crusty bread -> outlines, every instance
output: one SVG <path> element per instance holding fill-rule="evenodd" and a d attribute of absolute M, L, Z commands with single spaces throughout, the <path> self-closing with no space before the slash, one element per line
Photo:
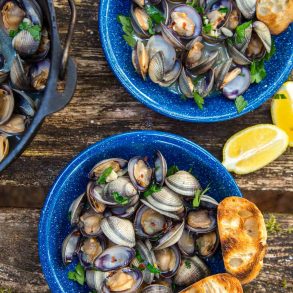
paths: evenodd
<path fill-rule="evenodd" d="M 179 292 L 180 293 L 212 293 L 216 292 L 227 293 L 242 293 L 243 291 L 242 287 L 238 279 L 234 277 L 229 274 L 224 273 L 222 274 L 218 274 L 207 277 L 193 284 L 187 288 Z"/>
<path fill-rule="evenodd" d="M 243 198 L 231 196 L 224 199 L 218 206 L 218 227 L 224 262 L 227 272 L 239 279 L 242 284 L 245 284 L 253 280 L 259 273 L 262 267 L 264 258 L 267 248 L 267 234 L 263 216 L 257 207 L 251 202 Z"/>
<path fill-rule="evenodd" d="M 284 31 L 293 20 L 293 0 L 257 0 L 256 11 L 257 18 L 268 26 L 272 34 L 279 34 Z"/>

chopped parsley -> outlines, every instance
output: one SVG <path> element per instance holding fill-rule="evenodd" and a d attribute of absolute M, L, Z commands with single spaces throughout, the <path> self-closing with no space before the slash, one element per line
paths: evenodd
<path fill-rule="evenodd" d="M 123 196 L 118 192 L 113 192 L 112 194 L 114 198 L 115 202 L 116 202 L 121 205 L 127 205 L 129 203 L 129 199 L 127 197 Z"/>
<path fill-rule="evenodd" d="M 148 31 L 150 35 L 154 35 L 155 33 L 155 32 L 153 28 L 153 22 L 151 18 L 148 18 L 148 25 L 149 27 Z"/>
<path fill-rule="evenodd" d="M 140 270 L 144 270 L 145 268 L 149 270 L 151 273 L 158 274 L 160 273 L 160 270 L 156 267 L 158 266 L 152 265 L 152 264 L 148 262 L 145 265 L 145 261 L 138 250 L 136 250 L 136 257 L 138 261 L 141 264 L 137 267 Z"/>
<path fill-rule="evenodd" d="M 106 182 L 107 177 L 110 175 L 113 170 L 113 168 L 111 167 L 107 167 L 109 168 L 106 168 L 100 176 L 97 181 L 98 184 L 105 184 Z"/>
<path fill-rule="evenodd" d="M 172 166 L 168 168 L 167 173 L 166 177 L 167 176 L 168 177 L 172 175 L 173 175 L 179 171 L 178 165 L 177 167 L 175 164 L 173 165 Z"/>
<path fill-rule="evenodd" d="M 185 264 L 186 268 L 190 269 L 191 267 L 191 262 L 187 260 L 186 259 Z"/>
<path fill-rule="evenodd" d="M 257 61 L 253 61 L 250 67 L 251 81 L 253 83 L 260 83 L 266 76 L 266 71 L 264 65 L 264 59 Z"/>
<path fill-rule="evenodd" d="M 242 43 L 245 39 L 245 33 L 246 29 L 252 25 L 252 21 L 247 21 L 249 22 L 246 22 L 236 27 L 235 36 L 235 40 L 237 44 Z"/>
<path fill-rule="evenodd" d="M 235 105 L 238 113 L 240 113 L 247 107 L 248 103 L 244 98 L 243 96 L 238 96 L 235 100 Z"/>
<path fill-rule="evenodd" d="M 206 194 L 206 193 L 210 188 L 210 184 L 208 184 L 206 188 L 202 191 L 203 190 L 197 190 L 196 189 L 194 198 L 192 202 L 192 206 L 196 208 L 197 207 L 199 207 L 201 199 L 202 196 Z"/>
<path fill-rule="evenodd" d="M 286 99 L 286 95 L 282 94 L 275 94 L 273 97 L 273 99 Z"/>
<path fill-rule="evenodd" d="M 151 273 L 158 274 L 160 273 L 160 270 L 156 267 L 153 265 L 149 263 L 146 265 L 146 267 Z"/>
<path fill-rule="evenodd" d="M 229 10 L 227 7 L 222 7 L 218 9 L 219 12 L 223 14 L 227 14 Z"/>
<path fill-rule="evenodd" d="M 153 23 L 158 24 L 165 21 L 165 18 L 161 11 L 156 8 L 155 6 L 151 5 L 146 5 L 145 8 L 146 13 L 149 15 Z"/>
<path fill-rule="evenodd" d="M 194 100 L 198 107 L 202 110 L 203 108 L 204 103 L 204 99 L 198 92 L 194 91 L 193 94 Z"/>
<path fill-rule="evenodd" d="M 133 27 L 131 23 L 131 18 L 126 16 L 120 15 L 117 16 L 117 21 L 122 25 L 122 29 L 125 34 L 123 36 L 124 39 L 129 46 L 134 47 L 136 43 L 136 41 L 134 37 L 134 31 Z"/>
<path fill-rule="evenodd" d="M 206 23 L 208 24 L 203 24 L 203 30 L 205 34 L 209 34 L 212 30 L 212 26 L 211 23 Z"/>
<path fill-rule="evenodd" d="M 16 30 L 12 30 L 9 32 L 9 36 L 13 38 L 21 31 L 28 31 L 31 35 L 35 41 L 40 41 L 41 37 L 41 28 L 39 25 L 35 25 L 27 21 L 22 21 L 19 25 L 17 29 Z"/>
<path fill-rule="evenodd" d="M 75 271 L 72 271 L 68 272 L 68 279 L 76 282 L 80 284 L 80 285 L 84 285 L 85 281 L 85 271 L 82 265 L 80 263 L 75 267 Z"/>
<path fill-rule="evenodd" d="M 198 4 L 198 0 L 188 0 L 186 3 L 186 5 L 193 7 L 199 14 L 203 14 L 204 12 L 204 8 L 202 7 Z"/>
<path fill-rule="evenodd" d="M 159 192 L 162 188 L 162 187 L 154 183 L 153 183 L 151 184 L 150 184 L 148 188 L 143 192 L 143 196 L 146 197 L 150 196 L 151 195 L 156 192 Z"/>

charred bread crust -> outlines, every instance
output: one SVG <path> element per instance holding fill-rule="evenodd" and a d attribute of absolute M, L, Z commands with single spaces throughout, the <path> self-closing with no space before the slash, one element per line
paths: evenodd
<path fill-rule="evenodd" d="M 257 0 L 256 9 L 256 14 L 258 19 L 266 24 L 269 28 L 272 34 L 278 35 L 282 32 L 287 29 L 287 28 L 293 20 L 293 0 Z"/>
<path fill-rule="evenodd" d="M 266 253 L 267 247 L 267 234 L 263 216 L 257 207 L 251 202 L 243 198 L 237 197 L 228 197 L 221 202 L 218 207 L 218 212 L 217 216 L 218 220 L 218 226 L 220 239 L 225 267 L 228 272 L 239 279 L 242 284 L 245 284 L 250 282 L 258 276 L 263 264 L 263 259 Z"/>
<path fill-rule="evenodd" d="M 243 290 L 241 285 L 238 279 L 229 274 L 225 273 L 221 274 L 218 274 L 207 277 L 195 283 L 182 291 L 179 292 L 182 293 L 208 293 L 212 292 L 231 293 L 243 293 Z"/>

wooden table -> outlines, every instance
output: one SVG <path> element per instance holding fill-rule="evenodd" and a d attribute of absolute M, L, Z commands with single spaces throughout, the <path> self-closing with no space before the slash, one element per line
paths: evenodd
<path fill-rule="evenodd" d="M 70 104 L 63 110 L 47 118 L 35 139 L 22 156 L 0 175 L 0 255 L 0 293 L 4 293 L 6 289 L 11 288 L 13 292 L 45 292 L 49 291 L 41 271 L 37 253 L 37 228 L 40 209 L 49 188 L 58 174 L 75 155 L 91 144 L 110 135 L 136 129 L 153 129 L 180 134 L 194 141 L 205 148 L 221 160 L 221 152 L 224 142 L 234 133 L 246 127 L 261 123 L 271 123 L 270 110 L 270 103 L 268 102 L 254 112 L 236 120 L 213 124 L 197 124 L 175 121 L 155 113 L 137 102 L 123 89 L 110 70 L 103 55 L 97 30 L 97 16 L 98 4 L 92 0 L 77 1 L 78 21 L 72 47 L 72 54 L 75 58 L 78 68 L 78 81 L 76 93 Z M 293 213 L 292 197 L 293 193 L 293 152 L 289 150 L 273 163 L 259 171 L 245 176 L 234 176 L 245 196 L 255 202 L 264 212 L 274 212 Z M 292 291 L 292 251 L 293 243 L 292 234 L 285 233 L 270 235 L 269 240 L 270 249 L 265 260 L 265 267 L 258 279 L 246 288 L 248 292 L 286 292 L 282 287 L 282 280 L 287 279 L 287 290 Z M 54 2 L 60 26 L 59 31 L 63 37 L 66 33 L 69 14 L 66 0 L 59 0 Z M 293 224 L 293 214 L 278 214 L 277 218 L 285 228 Z"/>

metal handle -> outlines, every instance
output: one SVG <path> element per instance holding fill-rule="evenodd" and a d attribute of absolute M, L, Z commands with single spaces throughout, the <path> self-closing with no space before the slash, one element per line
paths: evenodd
<path fill-rule="evenodd" d="M 71 42 L 73 35 L 75 25 L 76 21 L 76 8 L 74 0 L 68 0 L 71 12 L 71 17 L 68 29 L 68 31 L 62 57 L 61 66 L 59 74 L 60 79 L 63 80 L 65 76 L 69 54 L 69 50 Z"/>

